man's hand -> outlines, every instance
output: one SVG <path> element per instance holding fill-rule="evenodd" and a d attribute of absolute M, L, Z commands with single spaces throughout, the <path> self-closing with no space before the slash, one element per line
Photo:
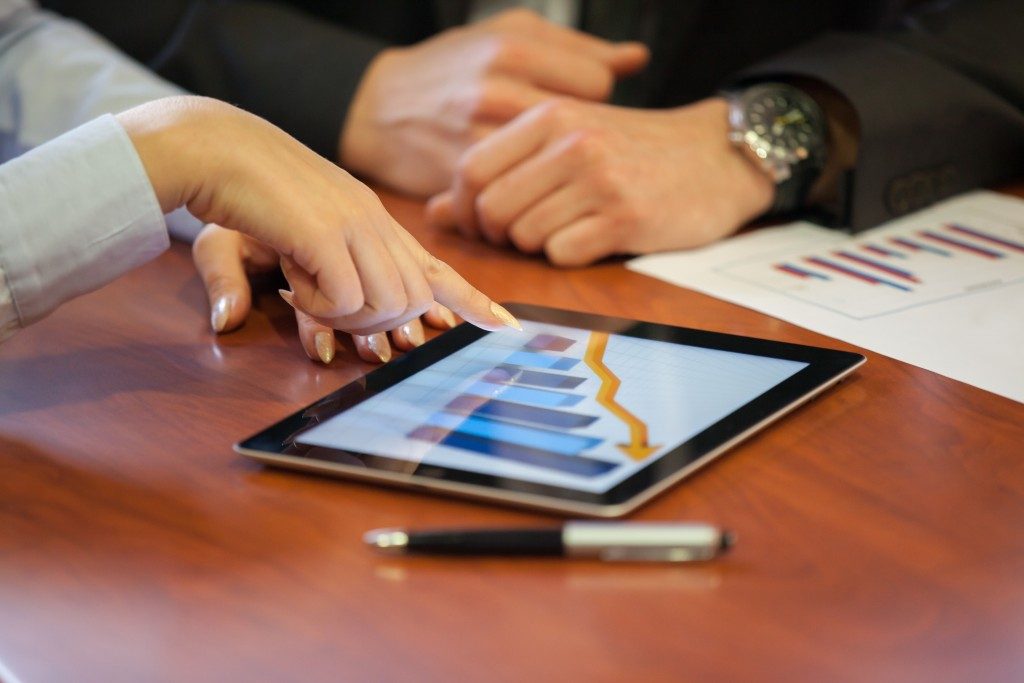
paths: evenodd
<path fill-rule="evenodd" d="M 530 11 L 519 9 L 505 12 L 485 22 L 449 30 L 414 46 L 383 51 L 369 66 L 350 108 L 339 143 L 339 157 L 342 167 L 410 194 L 427 197 L 450 185 L 457 159 L 470 145 L 532 106 L 556 95 L 603 102 L 610 95 L 615 79 L 643 68 L 650 54 L 641 43 L 614 44 L 549 22 Z"/>
<path fill-rule="evenodd" d="M 199 234 L 193 245 L 193 259 L 206 288 L 211 310 L 211 326 L 216 333 L 229 332 L 241 326 L 253 306 L 249 276 L 277 270 L 279 259 L 277 252 L 267 245 L 243 234 L 210 223 Z M 299 336 L 303 348 L 310 359 L 330 363 L 334 357 L 337 345 L 334 331 L 303 312 L 296 311 Z M 368 335 L 352 335 L 358 355 L 367 362 L 388 362 L 392 356 L 392 347 L 385 332 Z M 401 350 L 408 350 L 425 343 L 423 324 L 415 318 L 390 332 L 394 347 Z M 435 303 L 422 318 L 426 323 L 438 329 L 450 329 L 457 324 L 456 317 L 447 309 Z"/>
<path fill-rule="evenodd" d="M 466 236 L 480 235 L 496 245 L 511 243 L 524 252 L 544 252 L 554 264 L 569 266 L 587 264 L 613 254 L 633 254 L 699 246 L 729 234 L 770 207 L 774 190 L 771 180 L 728 141 L 727 103 L 719 97 L 672 110 L 639 110 L 561 99 L 538 105 L 473 147 L 461 159 L 452 190 L 432 199 L 428 207 L 428 221 L 439 227 L 456 226 Z"/>

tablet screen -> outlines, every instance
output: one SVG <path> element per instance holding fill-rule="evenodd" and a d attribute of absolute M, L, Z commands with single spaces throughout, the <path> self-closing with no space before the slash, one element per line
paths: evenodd
<path fill-rule="evenodd" d="M 865 361 L 856 353 L 523 304 L 507 305 L 525 330 L 488 332 L 464 323 L 235 445 L 239 452 L 269 464 L 583 515 L 621 516 L 711 461 L 732 446 L 836 382 Z"/>
<path fill-rule="evenodd" d="M 808 366 L 807 362 L 523 320 L 523 333 L 509 329 L 487 334 L 297 436 L 298 444 L 366 454 L 596 494 L 602 494 Z"/>

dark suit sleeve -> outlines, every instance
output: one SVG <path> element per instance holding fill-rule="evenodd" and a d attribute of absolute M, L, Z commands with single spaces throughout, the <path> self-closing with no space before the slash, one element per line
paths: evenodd
<path fill-rule="evenodd" d="M 275 123 L 324 156 L 335 160 L 342 125 L 363 73 L 371 61 L 388 44 L 275 3 L 274 2 L 198 2 L 155 66 L 166 76 L 194 92 L 234 103 Z"/>
<path fill-rule="evenodd" d="M 860 136 L 857 161 L 846 196 L 845 214 L 853 228 L 866 228 L 964 190 L 986 186 L 1024 173 L 1024 17 L 1015 0 L 972 0 L 907 19 L 904 29 L 878 34 L 835 33 L 824 36 L 745 71 L 738 79 L 814 78 L 835 88 L 851 102 L 859 118 Z"/>

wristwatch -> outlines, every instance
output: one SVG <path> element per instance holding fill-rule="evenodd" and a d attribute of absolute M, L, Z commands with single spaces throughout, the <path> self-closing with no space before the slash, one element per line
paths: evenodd
<path fill-rule="evenodd" d="M 767 82 L 725 93 L 729 103 L 730 141 L 766 172 L 776 185 L 775 200 L 769 213 L 776 214 L 791 212 L 802 205 L 811 187 L 824 166 L 827 149 L 827 123 L 821 107 L 803 91 L 787 84 Z"/>

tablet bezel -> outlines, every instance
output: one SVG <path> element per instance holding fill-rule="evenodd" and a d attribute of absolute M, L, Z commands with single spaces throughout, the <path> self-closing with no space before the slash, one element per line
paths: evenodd
<path fill-rule="evenodd" d="M 707 464 L 739 442 L 831 386 L 865 362 L 864 356 L 855 353 L 539 306 L 513 303 L 505 306 L 520 319 L 653 340 L 807 363 L 806 367 L 650 463 L 604 493 L 596 493 L 362 453 L 295 443 L 294 438 L 300 433 L 385 390 L 488 334 L 469 324 L 460 325 L 235 445 L 236 452 L 271 465 L 450 493 L 576 515 L 614 517 L 626 514 L 667 488 Z"/>

